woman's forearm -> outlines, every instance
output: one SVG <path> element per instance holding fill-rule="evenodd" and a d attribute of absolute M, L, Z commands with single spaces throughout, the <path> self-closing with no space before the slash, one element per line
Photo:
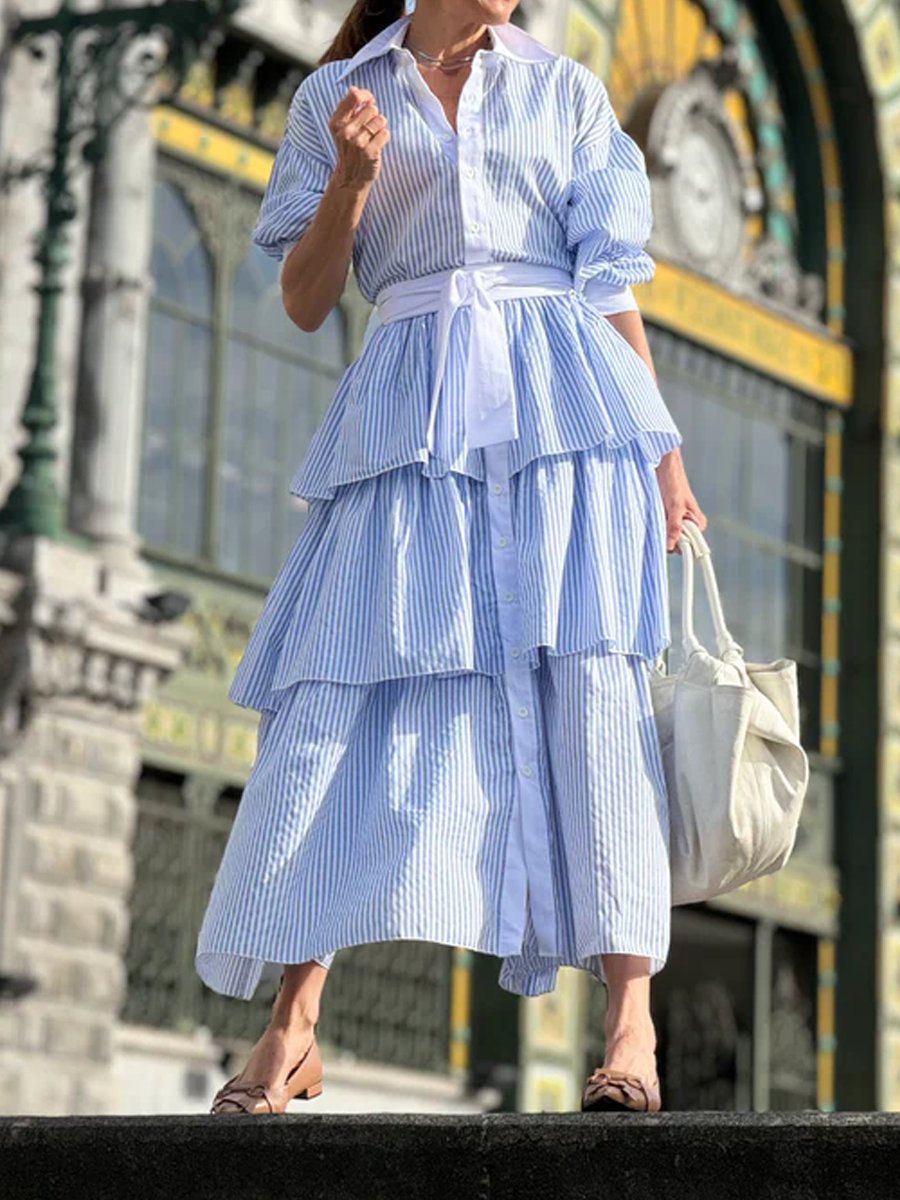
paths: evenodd
<path fill-rule="evenodd" d="M 646 363 L 657 383 L 658 379 L 644 325 L 640 312 L 635 310 L 612 314 L 604 314 Z M 680 448 L 676 447 L 662 457 L 657 471 L 663 473 L 682 469 L 682 458 Z"/>
<path fill-rule="evenodd" d="M 306 332 L 315 332 L 338 303 L 345 287 L 356 233 L 370 190 L 380 171 L 381 152 L 390 137 L 386 116 L 380 114 L 372 91 L 351 85 L 334 110 L 328 122 L 329 131 L 336 145 L 337 162 L 310 224 L 284 264 L 281 277 L 284 308 L 291 320 Z"/>
<path fill-rule="evenodd" d="M 311 224 L 286 258 L 281 278 L 283 302 L 286 313 L 297 326 L 308 333 L 318 329 L 339 301 L 346 285 L 354 240 L 371 184 L 345 183 L 335 172 L 327 186 Z"/>
<path fill-rule="evenodd" d="M 607 318 L 647 364 L 654 379 L 658 382 L 651 352 L 641 314 L 636 309 L 617 313 L 605 314 Z"/>

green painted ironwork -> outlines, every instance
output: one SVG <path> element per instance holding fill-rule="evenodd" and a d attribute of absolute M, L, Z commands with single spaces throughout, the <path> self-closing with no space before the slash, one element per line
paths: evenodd
<path fill-rule="evenodd" d="M 137 7 L 109 7 L 88 11 L 76 9 L 74 0 L 63 0 L 53 15 L 20 20 L 9 33 L 12 44 L 28 46 L 39 57 L 43 52 L 42 39 L 56 40 L 56 115 L 49 165 L 41 160 L 9 169 L 2 176 L 3 187 L 27 178 L 43 177 L 47 216 L 33 257 L 39 268 L 39 308 L 35 359 L 22 421 L 27 437 L 18 452 L 22 465 L 20 477 L 0 512 L 0 529 L 11 535 L 42 535 L 57 539 L 62 533 L 62 506 L 56 485 L 53 434 L 57 419 L 56 345 L 64 269 L 68 261 L 68 228 L 78 213 L 71 183 L 77 160 L 94 164 L 103 158 L 111 130 L 127 111 L 150 100 L 150 92 L 164 72 L 166 91 L 175 92 L 209 31 L 237 11 L 242 0 L 169 0 Z M 162 39 L 166 52 L 137 52 L 140 40 L 151 35 Z M 153 103 L 161 97 L 153 90 Z M 126 76 L 133 86 L 125 87 Z"/>
<path fill-rule="evenodd" d="M 137 784 L 138 816 L 134 844 L 134 883 L 130 906 L 130 935 L 126 955 L 127 991 L 122 1017 L 123 1022 L 188 1033 L 205 1026 L 224 1047 L 237 1049 L 258 1039 L 268 1020 L 278 980 L 263 981 L 251 1002 L 229 998 L 205 988 L 194 967 L 196 940 L 209 894 L 240 800 L 240 790 L 206 774 L 187 776 L 147 766 Z M 403 940 L 340 948 L 328 976 L 317 1032 L 323 1045 L 347 1056 L 413 1069 L 447 1073 L 451 1018 L 452 946 Z"/>

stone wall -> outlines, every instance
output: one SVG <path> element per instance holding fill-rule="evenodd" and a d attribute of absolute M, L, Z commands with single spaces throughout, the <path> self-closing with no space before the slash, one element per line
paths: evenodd
<path fill-rule="evenodd" d="M 0 971 L 34 979 L 37 987 L 25 998 L 0 1008 L 0 1111 L 67 1114 L 115 1112 L 119 1106 L 112 1072 L 113 1038 L 125 985 L 123 958 L 127 943 L 135 782 L 140 766 L 139 711 L 161 680 L 178 667 L 186 646 L 186 632 L 177 626 L 151 625 L 138 615 L 143 585 L 113 578 L 90 553 L 42 540 L 24 539 L 7 547 L 0 574 L 0 721 L 6 750 L 0 766 L 0 816 L 2 824 Z"/>

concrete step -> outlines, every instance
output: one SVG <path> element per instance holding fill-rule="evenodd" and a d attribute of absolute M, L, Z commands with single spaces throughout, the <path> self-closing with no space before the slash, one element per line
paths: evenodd
<path fill-rule="evenodd" d="M 898 1200 L 900 1196 L 900 1114 L 825 1114 L 811 1112 L 777 1114 L 713 1113 L 488 1115 L 484 1116 L 330 1115 L 62 1118 L 23 1117 L 0 1120 L 0 1195 L 6 1200 L 282 1200 L 626 1200 L 846 1200 Z"/>

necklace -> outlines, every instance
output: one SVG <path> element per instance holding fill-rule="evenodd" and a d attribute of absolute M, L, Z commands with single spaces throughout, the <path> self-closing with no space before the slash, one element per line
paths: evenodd
<path fill-rule="evenodd" d="M 459 57 L 448 62 L 437 56 L 433 56 L 424 51 L 410 45 L 405 40 L 404 45 L 415 57 L 429 66 L 448 72 L 458 70 L 463 66 L 473 62 L 478 51 L 473 54 Z"/>

